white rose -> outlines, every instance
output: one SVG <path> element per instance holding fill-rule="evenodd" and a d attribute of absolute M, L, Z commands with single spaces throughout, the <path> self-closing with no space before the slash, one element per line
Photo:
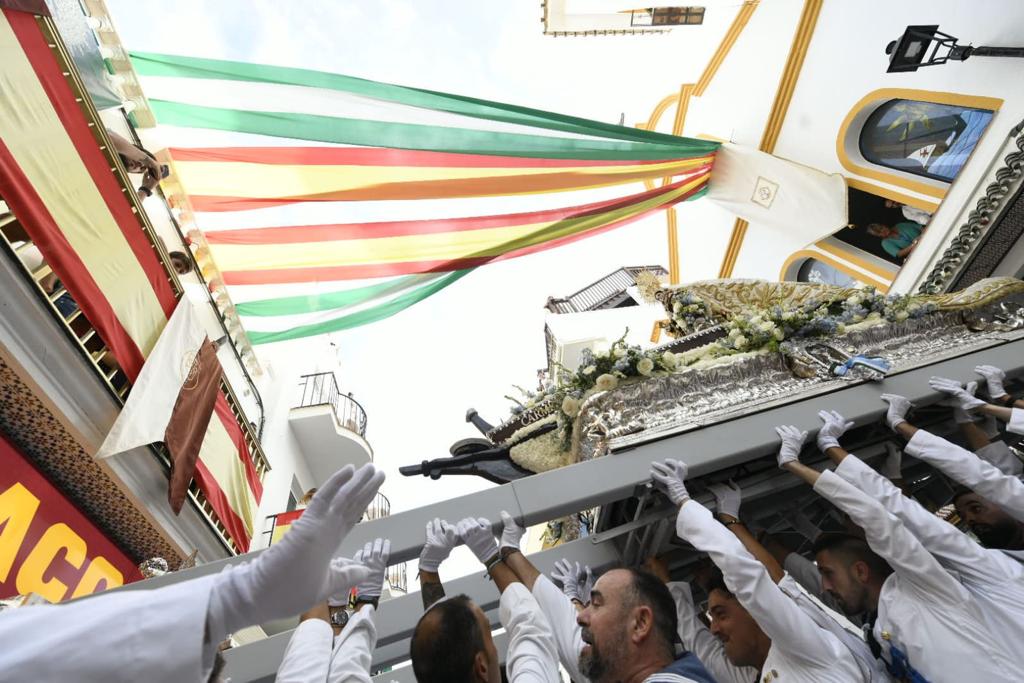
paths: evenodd
<path fill-rule="evenodd" d="M 596 368 L 594 365 L 590 365 L 586 367 L 582 371 L 584 375 L 589 375 L 593 374 L 596 370 Z"/>
<path fill-rule="evenodd" d="M 845 334 L 846 330 L 845 324 L 839 323 L 836 330 L 836 334 L 840 335 Z"/>
<path fill-rule="evenodd" d="M 907 311 L 898 311 L 895 317 L 897 321 L 904 321 L 908 319 L 909 315 Z"/>
<path fill-rule="evenodd" d="M 618 379 L 614 375 L 608 374 L 601 374 L 596 381 L 596 388 L 600 391 L 609 391 L 615 389 L 618 383 Z"/>
<path fill-rule="evenodd" d="M 580 401 L 572 396 L 566 396 L 563 400 L 561 408 L 564 413 L 570 417 L 575 417 L 578 415 L 580 408 Z"/>
<path fill-rule="evenodd" d="M 772 332 L 775 328 L 774 322 L 768 321 L 760 324 L 760 330 L 767 333 Z"/>
<path fill-rule="evenodd" d="M 730 338 L 735 339 L 741 335 L 741 330 L 737 327 L 735 327 L 730 330 L 729 335 Z"/>
<path fill-rule="evenodd" d="M 677 366 L 678 362 L 678 358 L 674 353 L 670 351 L 666 351 L 661 357 L 662 363 L 665 367 L 669 369 L 673 369 Z"/>
<path fill-rule="evenodd" d="M 881 314 L 877 311 L 873 311 L 867 316 L 867 320 L 872 320 L 870 321 L 878 320 L 881 318 Z"/>
<path fill-rule="evenodd" d="M 637 370 L 641 375 L 648 376 L 650 375 L 654 368 L 654 363 L 652 359 L 646 357 L 637 362 Z"/>
<path fill-rule="evenodd" d="M 614 354 L 615 358 L 621 358 L 627 355 L 627 349 L 619 347 L 614 350 Z"/>
<path fill-rule="evenodd" d="M 857 296 L 852 296 L 846 300 L 851 306 L 855 306 L 862 303 L 861 297 Z"/>
<path fill-rule="evenodd" d="M 736 349 L 742 349 L 746 347 L 748 340 L 742 335 L 739 336 L 734 339 L 734 345 Z"/>
<path fill-rule="evenodd" d="M 680 313 L 683 309 L 683 305 L 679 302 L 678 301 L 673 304 L 673 310 L 676 314 Z"/>
<path fill-rule="evenodd" d="M 773 334 L 776 340 L 781 341 L 785 338 L 785 334 L 783 330 L 781 329 L 776 329 Z"/>

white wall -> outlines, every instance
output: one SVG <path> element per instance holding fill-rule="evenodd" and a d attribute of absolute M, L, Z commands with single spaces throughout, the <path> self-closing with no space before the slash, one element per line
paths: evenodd
<path fill-rule="evenodd" d="M 1024 45 L 1024 4 L 1018 0 L 988 0 L 979 3 L 960 0 L 921 0 L 897 2 L 866 0 L 858 3 L 825 1 L 774 154 L 826 171 L 851 175 L 841 165 L 836 152 L 836 138 L 842 122 L 852 107 L 871 91 L 883 88 L 906 88 L 1002 98 L 1005 102 L 952 187 L 896 285 L 912 280 L 955 227 L 955 218 L 1004 142 L 1006 134 L 1024 115 L 1024 59 L 974 57 L 965 62 L 925 68 L 912 73 L 887 74 L 886 43 L 899 37 L 908 24 L 940 24 L 940 28 L 973 45 Z M 802 5 L 799 0 L 762 2 L 703 97 L 691 100 L 685 128 L 685 135 L 709 134 L 743 144 L 758 145 L 772 104 Z M 682 280 L 687 281 L 717 276 L 735 218 L 703 201 L 679 207 Z M 754 225 L 749 228 L 732 276 L 777 279 L 785 259 L 806 245 Z"/>

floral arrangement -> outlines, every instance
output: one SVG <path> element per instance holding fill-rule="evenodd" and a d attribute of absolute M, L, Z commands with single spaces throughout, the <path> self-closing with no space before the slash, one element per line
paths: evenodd
<path fill-rule="evenodd" d="M 759 354 L 784 351 L 790 339 L 830 337 L 843 334 L 849 330 L 922 317 L 937 310 L 934 304 L 921 302 L 908 295 L 883 295 L 868 287 L 844 298 L 827 301 L 813 300 L 787 306 L 776 304 L 769 307 L 748 307 L 729 317 L 714 314 L 706 302 L 685 287 L 667 291 L 666 308 L 671 311 L 670 330 L 681 336 L 720 325 L 726 335 L 712 343 L 681 353 L 642 348 L 625 342 L 627 332 L 606 350 L 585 349 L 581 355 L 579 369 L 575 371 L 560 367 L 557 382 L 547 381 L 537 392 L 516 387 L 522 397 L 505 396 L 514 403 L 513 415 L 544 406 L 552 411 L 551 415 L 522 427 L 513 436 L 513 459 L 532 471 L 542 471 L 565 464 L 564 459 L 570 450 L 574 422 L 586 400 L 596 393 L 614 390 L 618 385 L 695 368 L 701 368 Z M 530 439 L 528 434 L 555 420 L 559 426 L 555 431 Z"/>

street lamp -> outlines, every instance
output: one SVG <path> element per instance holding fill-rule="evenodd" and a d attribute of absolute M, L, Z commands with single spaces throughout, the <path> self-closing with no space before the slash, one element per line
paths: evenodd
<path fill-rule="evenodd" d="M 963 61 L 973 56 L 1014 57 L 1024 57 L 1024 48 L 980 46 L 959 46 L 956 37 L 938 30 L 938 25 L 917 25 L 908 27 L 899 39 L 888 44 L 885 51 L 891 58 L 887 73 L 916 71 L 919 67 L 943 64 L 949 60 Z M 946 50 L 942 55 L 938 54 L 942 49 Z M 927 54 L 931 46 L 931 54 Z"/>

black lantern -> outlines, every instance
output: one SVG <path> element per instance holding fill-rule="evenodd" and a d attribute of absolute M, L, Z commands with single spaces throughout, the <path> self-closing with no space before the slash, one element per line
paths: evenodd
<path fill-rule="evenodd" d="M 989 56 L 1024 57 L 1024 48 L 977 46 L 959 46 L 954 36 L 940 31 L 938 25 L 917 25 L 908 27 L 899 39 L 888 44 L 885 51 L 890 57 L 890 62 L 887 72 L 912 72 L 923 66 L 929 66 L 943 64 L 950 60 L 963 61 L 972 56 Z"/>

